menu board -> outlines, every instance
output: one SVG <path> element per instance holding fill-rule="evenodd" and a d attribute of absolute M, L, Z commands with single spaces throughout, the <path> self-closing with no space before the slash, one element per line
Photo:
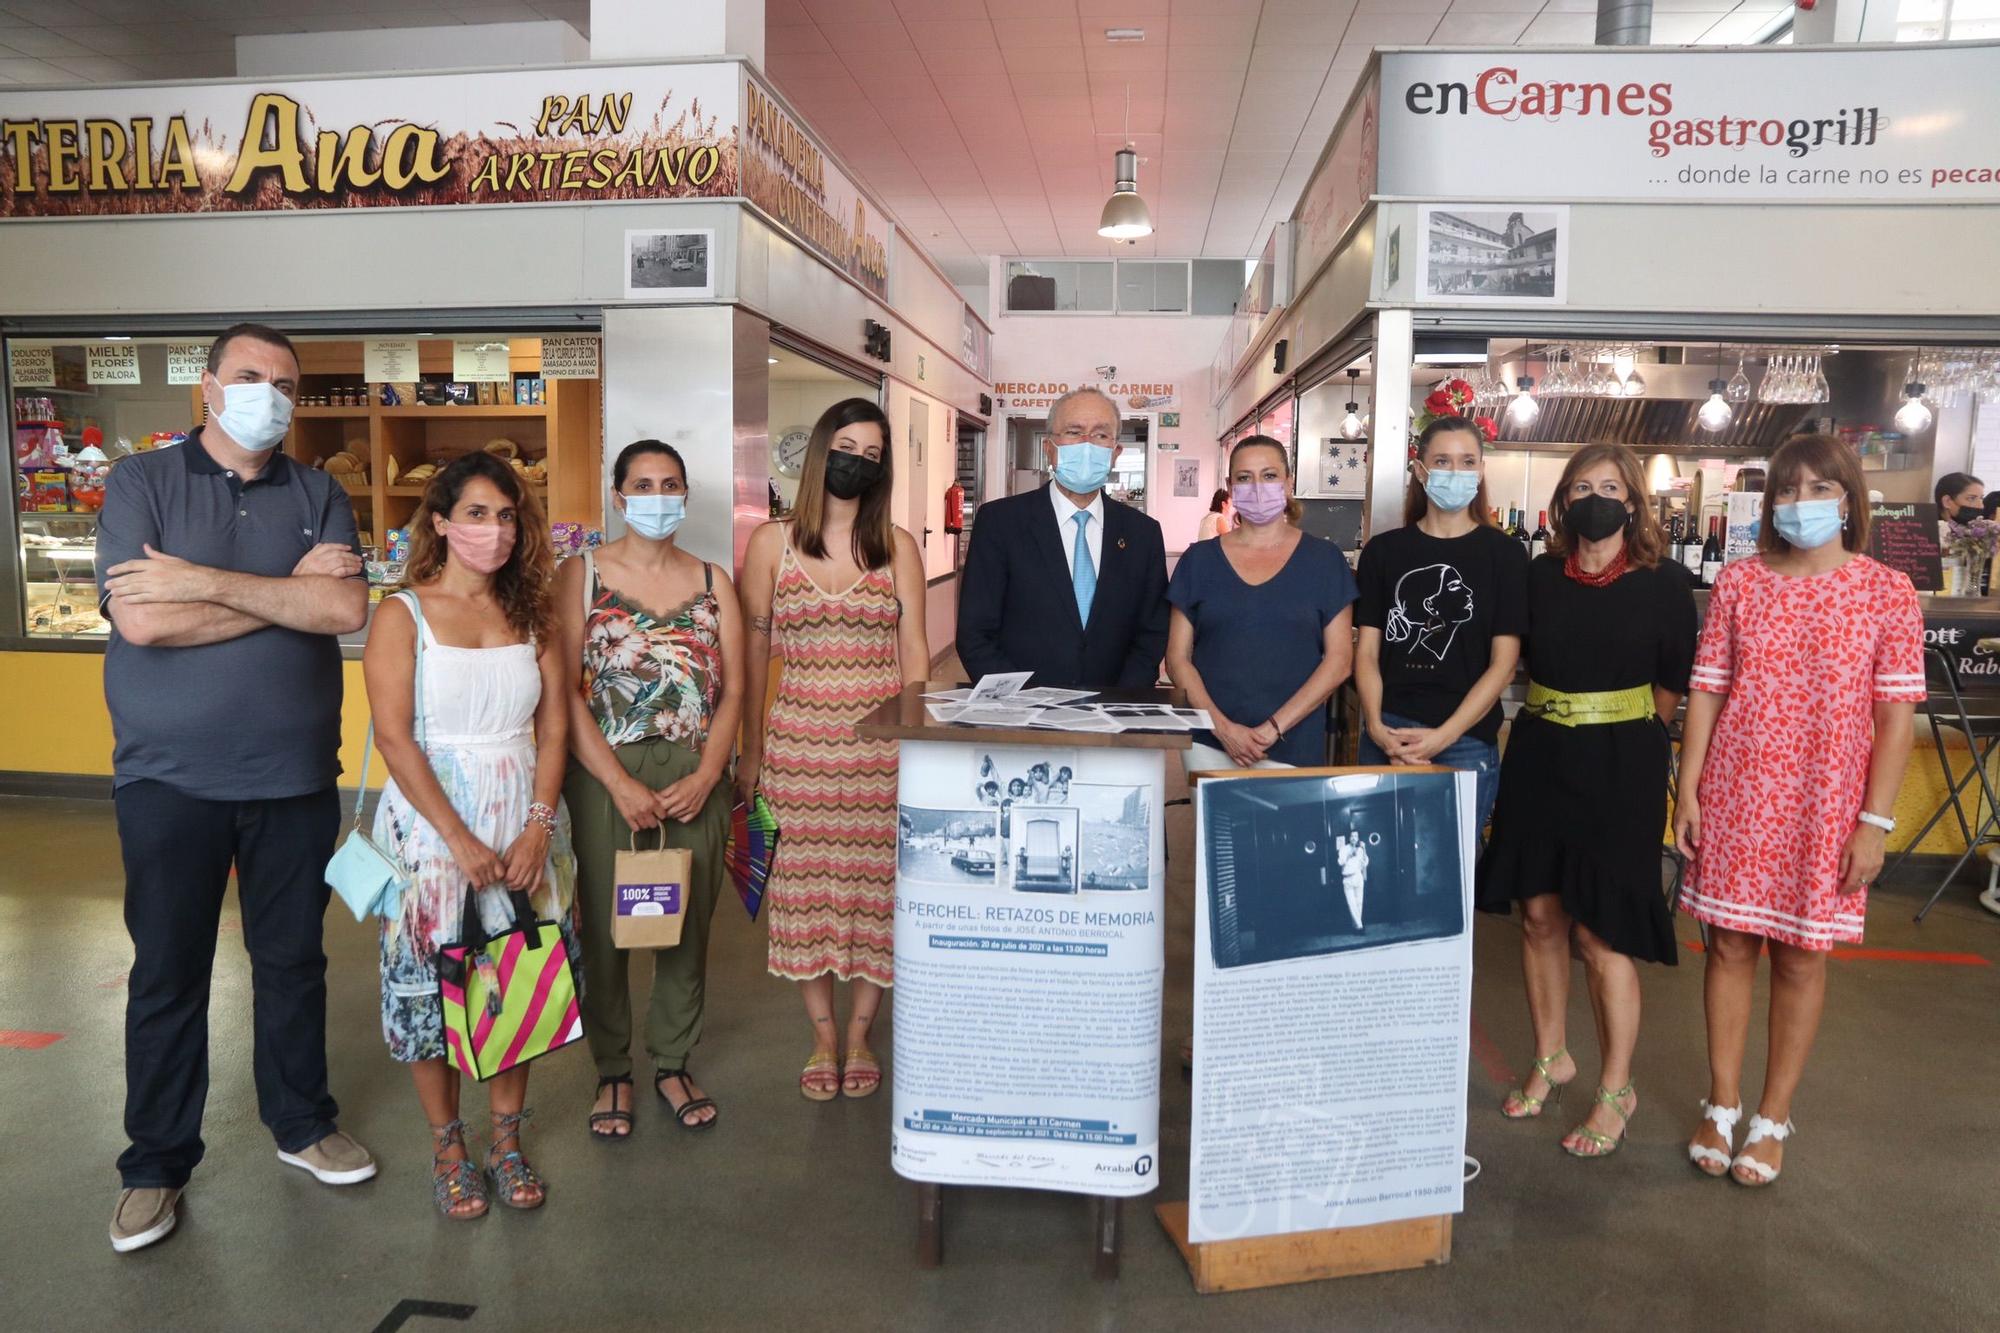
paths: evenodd
<path fill-rule="evenodd" d="M 1938 592 L 1943 586 L 1938 529 L 1939 514 L 1936 505 L 1925 503 L 1899 505 L 1875 504 L 1871 508 L 1868 554 L 1880 562 L 1907 575 L 1918 592 Z"/>

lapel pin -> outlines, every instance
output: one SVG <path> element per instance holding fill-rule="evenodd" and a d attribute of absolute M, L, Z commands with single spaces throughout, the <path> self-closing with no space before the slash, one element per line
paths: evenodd
<path fill-rule="evenodd" d="M 1127 544 L 1125 539 L 1121 538 L 1116 541 L 1116 548 L 1120 550 L 1126 549 Z"/>

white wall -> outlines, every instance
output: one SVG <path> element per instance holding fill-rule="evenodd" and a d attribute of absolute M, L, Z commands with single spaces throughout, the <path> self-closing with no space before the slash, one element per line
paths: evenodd
<path fill-rule="evenodd" d="M 1169 383 L 1175 386 L 1174 401 L 1144 410 L 1180 413 L 1181 426 L 1155 428 L 1147 486 L 1147 511 L 1162 524 L 1167 552 L 1178 553 L 1194 540 L 1218 474 L 1217 438 L 1213 429 L 1211 361 L 1230 320 L 1226 317 L 1017 315 L 997 319 L 991 346 L 997 417 L 1047 415 L 1045 406 L 1014 406 L 1020 395 L 1002 395 L 997 388 L 1004 384 L 1068 384 L 1071 388 L 1104 383 L 1095 372 L 1096 365 L 1116 365 L 1115 384 Z M 1005 466 L 995 461 L 1005 448 L 1005 429 L 998 421 L 989 436 L 988 495 L 1005 495 Z M 1174 461 L 1196 459 L 1202 467 L 1196 497 L 1173 497 Z M 1160 452 L 1159 444 L 1179 445 L 1179 452 Z"/>
<path fill-rule="evenodd" d="M 590 43 L 568 23 L 557 19 L 411 28 L 403 27 L 237 36 L 235 70 L 241 78 L 323 74 L 377 74 L 386 72 L 534 66 L 580 62 L 590 58 Z"/>

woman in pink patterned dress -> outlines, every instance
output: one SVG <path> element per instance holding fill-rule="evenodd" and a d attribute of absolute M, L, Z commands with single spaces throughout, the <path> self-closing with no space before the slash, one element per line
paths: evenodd
<path fill-rule="evenodd" d="M 747 545 L 741 588 L 749 625 L 747 699 L 764 701 L 772 652 L 785 664 L 768 721 L 754 704 L 746 713 L 737 780 L 745 799 L 761 785 L 779 826 L 778 848 L 767 892 L 770 973 L 798 982 L 814 1032 L 813 1050 L 799 1082 L 808 1100 L 869 1096 L 879 1088 L 882 1070 L 867 1041 L 885 989 L 892 983 L 898 821 L 896 743 L 861 740 L 854 724 L 928 672 L 929 656 L 924 624 L 925 579 L 917 543 L 890 519 L 892 484 L 889 423 L 880 408 L 868 400 L 848 398 L 825 411 L 810 436 L 793 516 L 758 528 Z M 844 1049 L 835 1034 L 834 981 L 853 985 Z"/>
<path fill-rule="evenodd" d="M 1865 556 L 1869 507 L 1857 457 L 1830 436 L 1800 435 L 1788 440 L 1771 459 L 1759 541 L 1760 557 L 1727 566 L 1714 587 L 1693 672 L 1682 753 L 1674 834 L 1691 863 L 1681 905 L 1710 928 L 1704 987 L 1712 1084 L 1688 1152 L 1697 1169 L 1753 1186 L 1769 1185 L 1779 1174 L 1794 1096 L 1822 1014 L 1828 953 L 1835 943 L 1861 940 L 1868 884 L 1882 867 L 1890 816 L 1912 744 L 1914 706 L 1925 698 L 1921 611 L 1910 580 Z M 1767 942 L 1771 958 L 1769 1049 L 1764 1090 L 1741 1151 L 1731 1158 L 1733 1130 L 1742 1114 L 1740 1083 L 1759 950 Z"/>

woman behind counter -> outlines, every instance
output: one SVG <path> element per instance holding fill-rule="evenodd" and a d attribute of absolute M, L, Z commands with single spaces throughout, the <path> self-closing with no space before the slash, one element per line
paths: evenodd
<path fill-rule="evenodd" d="M 1250 436 L 1230 452 L 1231 496 L 1240 524 L 1215 541 L 1197 542 L 1182 555 L 1167 592 L 1172 609 L 1166 658 L 1169 676 L 1215 723 L 1213 732 L 1196 732 L 1186 761 L 1190 770 L 1324 763 L 1325 756 L 1325 701 L 1348 675 L 1352 658 L 1351 605 L 1357 593 L 1344 557 L 1333 544 L 1299 531 L 1287 451 L 1271 437 Z"/>
<path fill-rule="evenodd" d="M 489 1211 L 487 1184 L 469 1160 L 460 1108 L 461 1077 L 447 1062 L 438 975 L 438 948 L 460 937 L 468 885 L 485 930 L 498 933 L 514 921 L 509 891 L 526 892 L 538 918 L 558 921 L 572 962 L 579 954 L 569 923 L 575 874 L 566 816 L 560 807 L 567 710 L 567 661 L 556 644 L 549 590 L 552 557 L 541 509 L 504 462 L 479 451 L 454 460 L 429 482 L 411 525 L 410 587 L 382 602 L 364 652 L 364 672 L 378 745 L 391 773 L 377 811 L 373 836 L 411 875 L 399 915 L 381 924 L 382 1027 L 393 1058 L 408 1062 L 434 1139 L 434 1203 L 446 1217 L 468 1221 Z M 540 1207 L 546 1188 L 520 1149 L 529 1066 L 521 1063 L 488 1081 L 493 1134 L 485 1172 L 500 1203 L 517 1210 Z"/>
<path fill-rule="evenodd" d="M 571 764 L 565 790 L 575 826 L 587 988 L 579 1008 L 598 1073 L 597 1096 L 587 1122 L 593 1136 L 621 1140 L 633 1131 L 630 952 L 612 940 L 616 853 L 637 843 L 642 830 L 661 829 L 661 845 L 690 850 L 691 869 L 682 938 L 674 948 L 652 952 L 653 972 L 645 1035 L 655 1092 L 684 1129 L 701 1130 L 715 1123 L 718 1108 L 686 1070 L 688 1057 L 701 1035 L 710 923 L 725 875 L 723 860 L 730 810 L 728 766 L 742 706 L 743 624 L 728 574 L 680 549 L 675 539 L 689 500 L 685 466 L 677 450 L 657 440 L 640 440 L 623 449 L 614 463 L 614 500 L 627 534 L 564 564 L 557 577 L 556 604 L 565 661 L 581 664 L 581 686 L 569 699 Z"/>
<path fill-rule="evenodd" d="M 1202 517 L 1198 529 L 1197 540 L 1205 541 L 1219 536 L 1231 527 L 1233 517 L 1230 505 L 1230 491 L 1226 488 L 1217 488 L 1212 497 L 1208 512 Z"/>
<path fill-rule="evenodd" d="M 747 694 L 757 704 L 747 712 L 737 781 L 746 799 L 761 784 L 781 832 L 767 899 L 770 972 L 798 983 L 814 1032 L 814 1046 L 800 1078 L 801 1093 L 814 1102 L 871 1095 L 879 1088 L 882 1069 L 867 1040 L 884 992 L 892 983 L 897 824 L 896 744 L 859 738 L 858 719 L 928 673 L 923 566 L 916 542 L 891 521 L 890 425 L 880 408 L 865 399 L 847 399 L 826 410 L 812 430 L 792 518 L 763 524 L 752 534 L 745 557 L 743 595 L 749 622 Z M 851 982 L 852 994 L 844 1051 L 835 1026 L 834 981 Z M 767 722 L 762 709 L 773 650 L 785 664 Z"/>
<path fill-rule="evenodd" d="M 1463 416 L 1433 420 L 1420 435 L 1405 500 L 1404 526 L 1383 532 L 1365 544 L 1359 563 L 1358 643 L 1355 673 L 1366 728 L 1359 744 L 1361 764 L 1437 764 L 1476 772 L 1479 830 L 1489 821 L 1499 784 L 1500 695 L 1514 677 L 1526 627 L 1528 558 L 1521 544 L 1488 523 L 1481 431 Z"/>
<path fill-rule="evenodd" d="M 1687 687 L 1696 634 L 1695 602 L 1684 580 L 1659 564 L 1664 538 L 1648 504 L 1640 461 L 1622 445 L 1586 445 L 1570 459 L 1550 503 L 1555 529 L 1547 553 L 1531 562 L 1528 585 L 1528 694 L 1506 749 L 1490 841 L 1478 870 L 1478 902 L 1485 910 L 1508 911 L 1519 901 L 1524 919 L 1523 969 L 1536 1049 L 1531 1073 L 1504 1101 L 1501 1112 L 1511 1118 L 1534 1117 L 1577 1072 L 1565 1035 L 1572 946 L 1581 951 L 1600 1040 L 1601 1075 L 1589 1114 L 1562 1141 L 1573 1157 L 1606 1157 L 1619 1147 L 1638 1100 L 1630 1076 L 1642 1005 L 1636 961 L 1675 963 L 1674 929 L 1661 886 L 1662 831 L 1666 815 L 1670 739 L 1660 719 L 1671 717 Z"/>
<path fill-rule="evenodd" d="M 1702 1172 L 1759 1187 L 1776 1180 L 1791 1127 L 1791 1105 L 1823 1011 L 1827 956 L 1834 943 L 1861 941 L 1868 886 L 1882 866 L 1894 801 L 1912 745 L 1914 706 L 1925 698 L 1921 609 L 1910 580 L 1865 556 L 1869 511 L 1858 461 L 1850 449 L 1829 437 L 1810 434 L 1790 438 L 1772 457 L 1757 558 L 1728 565 L 1715 584 L 1693 672 L 1681 764 L 1674 833 L 1692 864 L 1682 899 L 1684 909 L 1709 927 L 1704 990 L 1712 1083 L 1688 1155 Z M 1759 951 L 1768 942 L 1770 956 L 1769 1049 L 1763 1093 L 1740 1153 L 1731 1157 Z"/>

